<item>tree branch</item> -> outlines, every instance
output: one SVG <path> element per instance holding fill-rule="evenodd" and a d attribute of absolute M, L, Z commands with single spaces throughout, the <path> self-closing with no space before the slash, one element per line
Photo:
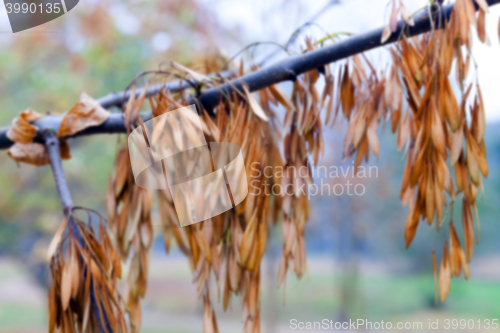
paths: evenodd
<path fill-rule="evenodd" d="M 53 131 L 46 129 L 43 133 L 44 140 L 48 154 L 54 178 L 64 214 L 68 217 L 70 229 L 82 248 L 85 247 L 85 242 L 71 214 L 71 210 L 73 209 L 73 204 L 62 166 L 62 161 L 60 155 L 60 149 L 59 140 Z M 93 281 L 92 281 L 90 291 L 91 302 L 99 327 L 99 332 L 111 332 L 108 320 L 106 316 L 104 317 L 104 321 L 101 321 L 99 309 L 97 301 L 99 301 L 94 292 Z M 102 325 L 103 322 L 107 329 L 106 331 Z"/>
<path fill-rule="evenodd" d="M 66 216 L 70 212 L 73 207 L 73 204 L 69 190 L 62 167 L 62 163 L 60 155 L 60 149 L 59 142 L 56 136 L 49 129 L 44 132 L 45 141 L 45 145 L 48 153 L 51 166 L 56 186 L 63 210 L 63 211 Z"/>
<path fill-rule="evenodd" d="M 274 64 L 243 76 L 217 87 L 204 90 L 198 98 L 191 97 L 187 100 L 191 103 L 200 103 L 209 113 L 225 95 L 230 95 L 235 88 L 242 91 L 242 84 L 248 85 L 250 91 L 256 91 L 283 81 L 294 80 L 296 76 L 336 61 L 370 50 L 396 42 L 403 35 L 410 37 L 429 32 L 433 24 L 437 26 L 441 22 L 448 20 L 453 9 L 453 5 L 448 5 L 432 13 L 432 20 L 429 16 L 429 13 L 425 11 L 419 14 L 414 18 L 416 24 L 412 27 L 408 26 L 403 20 L 399 20 L 397 29 L 391 36 L 386 43 L 382 44 L 381 39 L 384 28 L 379 28 L 365 34 L 358 35 L 325 47 L 299 55 L 290 57 Z M 111 115 L 109 119 L 101 125 L 89 128 L 74 135 L 77 136 L 106 133 L 110 134 L 117 133 L 126 133 L 123 116 L 121 113 Z M 37 120 L 33 124 L 38 127 L 40 132 L 49 129 L 57 131 L 62 120 L 62 116 L 47 116 Z M 122 102 L 130 97 L 130 92 L 125 93 L 121 92 L 110 94 L 98 100 L 103 107 L 121 106 Z M 181 87 L 187 87 L 185 82 L 174 81 L 163 85 L 156 85 L 148 90 L 148 95 L 155 94 L 165 87 L 173 91 L 177 90 Z M 6 136 L 9 126 L 0 128 L 0 149 L 7 149 L 14 143 Z M 151 119 L 151 113 L 142 113 L 141 118 L 145 121 Z M 500 0 L 486 0 L 490 6 L 498 4 Z M 137 89 L 136 96 L 143 90 Z M 475 3 L 476 11 L 478 8 L 477 3 Z"/>
<path fill-rule="evenodd" d="M 105 96 L 98 99 L 97 100 L 103 108 L 107 109 L 113 107 L 122 107 L 124 101 L 127 102 L 131 95 L 131 90 L 127 90 L 129 91 L 113 92 Z M 159 84 L 149 87 L 147 92 L 147 96 L 154 95 L 158 93 L 164 88 L 169 91 L 174 92 L 182 90 L 192 86 L 185 80 L 176 80 L 163 84 Z M 229 78 L 234 73 L 228 70 L 227 70 L 219 73 L 213 74 L 208 74 L 208 76 L 218 75 L 225 78 Z M 136 89 L 135 96 L 138 98 L 143 91 L 143 87 Z"/>

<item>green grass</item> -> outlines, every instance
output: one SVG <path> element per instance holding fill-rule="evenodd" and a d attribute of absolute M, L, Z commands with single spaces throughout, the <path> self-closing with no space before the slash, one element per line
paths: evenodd
<path fill-rule="evenodd" d="M 441 324 L 445 318 L 454 319 L 494 319 L 500 316 L 500 286 L 496 280 L 474 277 L 467 281 L 462 278 L 453 278 L 451 292 L 446 302 L 434 308 L 434 288 L 432 274 L 391 274 L 382 269 L 372 270 L 361 270 L 356 274 L 345 276 L 326 259 L 312 259 L 315 263 L 307 276 L 300 280 L 289 274 L 286 284 L 286 303 L 283 307 L 283 288 L 277 291 L 275 272 L 263 272 L 261 304 L 263 333 L 270 321 L 276 322 L 281 331 L 287 331 L 289 321 L 294 318 L 300 321 L 320 321 L 324 319 L 338 320 L 341 306 L 347 307 L 347 317 L 355 319 L 360 318 L 375 321 L 417 320 L 425 322 L 439 318 Z M 189 268 L 183 259 L 154 256 L 151 263 L 151 274 L 146 298 L 143 302 L 143 332 L 200 332 L 202 323 L 202 306 L 197 297 Z M 0 274 L 0 332 L 23 332 L 44 331 L 46 324 L 46 310 L 45 299 L 27 304 L 20 302 L 3 301 L 1 290 L 8 290 L 8 285 L 17 281 L 24 271 L 2 263 Z M 221 305 L 217 303 L 217 295 L 212 295 L 218 317 L 221 332 L 241 331 L 240 314 L 241 308 L 239 298 L 232 297 L 232 310 L 227 313 L 222 313 Z M 270 267 L 264 263 L 263 268 Z"/>

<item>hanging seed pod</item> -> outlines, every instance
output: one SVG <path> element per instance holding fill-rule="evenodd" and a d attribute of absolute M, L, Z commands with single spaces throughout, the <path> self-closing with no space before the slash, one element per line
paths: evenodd
<path fill-rule="evenodd" d="M 128 327 L 125 318 L 125 306 L 116 288 L 116 280 L 121 274 L 121 264 L 119 260 L 109 260 L 115 256 L 114 247 L 110 241 L 106 228 L 102 225 L 103 220 L 97 212 L 85 209 L 75 209 L 68 212 L 63 226 L 69 225 L 64 230 L 61 237 L 55 235 L 55 249 L 50 256 L 50 260 L 52 283 L 48 296 L 49 316 L 49 332 L 54 332 L 57 328 L 63 332 L 80 332 L 105 330 L 110 331 L 127 331 Z M 96 234 L 90 224 L 90 215 L 97 215 L 100 220 L 99 234 Z M 83 222 L 74 214 L 78 210 L 85 210 L 89 215 L 89 221 Z"/>

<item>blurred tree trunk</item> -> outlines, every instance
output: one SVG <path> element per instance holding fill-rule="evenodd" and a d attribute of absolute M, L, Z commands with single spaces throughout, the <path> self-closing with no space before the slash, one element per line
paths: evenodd
<path fill-rule="evenodd" d="M 267 319 L 263 326 L 265 328 L 263 332 L 272 333 L 277 332 L 278 318 L 278 312 L 279 300 L 278 302 L 277 284 L 279 261 L 280 250 L 276 235 L 270 235 L 274 231 L 270 229 L 268 230 L 267 249 L 265 259 L 265 270 L 266 288 L 267 290 L 262 308 L 263 309 L 263 313 Z"/>
<path fill-rule="evenodd" d="M 358 285 L 358 267 L 356 257 L 354 242 L 354 236 L 353 225 L 355 210 L 352 204 L 352 198 L 340 195 L 338 207 L 344 209 L 337 209 L 340 218 L 337 224 L 338 228 L 338 256 L 333 256 L 339 259 L 340 287 L 340 307 L 337 316 L 338 320 L 342 322 L 350 320 L 356 302 Z"/>

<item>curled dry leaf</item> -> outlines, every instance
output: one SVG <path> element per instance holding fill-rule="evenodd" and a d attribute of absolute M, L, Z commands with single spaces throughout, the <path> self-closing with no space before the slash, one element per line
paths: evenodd
<path fill-rule="evenodd" d="M 14 144 L 8 151 L 7 153 L 11 158 L 17 162 L 20 162 L 30 164 L 37 166 L 45 165 L 50 163 L 48 154 L 43 144 L 33 142 L 25 144 L 19 143 Z"/>
<path fill-rule="evenodd" d="M 79 99 L 72 109 L 65 114 L 63 118 L 59 129 L 58 136 L 71 136 L 89 127 L 100 125 L 108 119 L 110 114 L 108 111 L 101 107 L 99 103 L 84 92 L 80 95 Z"/>
<path fill-rule="evenodd" d="M 7 133 L 7 137 L 11 140 L 17 143 L 25 143 L 23 144 L 31 143 L 37 134 L 38 128 L 30 123 L 44 116 L 31 109 L 27 109 L 19 114 L 12 122 L 12 125 L 9 129 Z"/>
<path fill-rule="evenodd" d="M 36 142 L 26 144 L 16 143 L 6 152 L 14 161 L 39 166 L 50 164 L 49 156 L 44 145 Z M 62 159 L 66 160 L 71 158 L 69 147 L 66 141 L 62 141 L 60 145 L 60 155 Z"/>

